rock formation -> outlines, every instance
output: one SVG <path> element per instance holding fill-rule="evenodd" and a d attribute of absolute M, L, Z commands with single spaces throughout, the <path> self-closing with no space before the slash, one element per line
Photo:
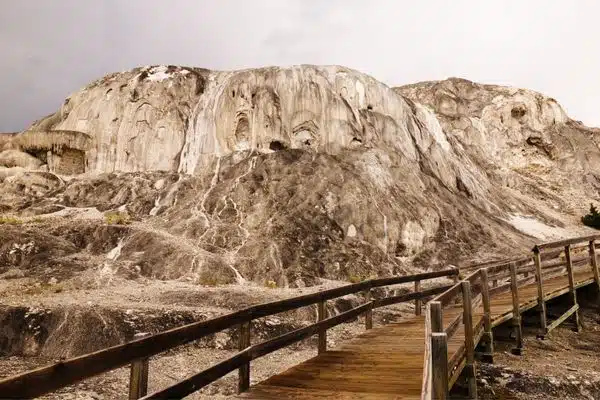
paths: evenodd
<path fill-rule="evenodd" d="M 128 212 L 135 220 L 127 232 L 113 231 L 122 241 L 118 257 L 108 262 L 136 267 L 143 274 L 163 279 L 189 278 L 200 282 L 210 275 L 219 275 L 217 282 L 271 281 L 282 287 L 316 284 L 321 279 L 352 280 L 374 275 L 398 274 L 415 267 L 465 263 L 505 254 L 507 249 L 525 249 L 533 240 L 578 232 L 578 218 L 590 201 L 598 199 L 598 132 L 571 120 L 556 101 L 533 91 L 478 84 L 458 78 L 391 88 L 366 75 L 338 66 L 275 67 L 231 72 L 219 72 L 187 67 L 154 66 L 106 76 L 69 97 L 59 111 L 34 123 L 30 129 L 3 141 L 0 209 L 23 215 L 71 215 L 75 209 Z"/>

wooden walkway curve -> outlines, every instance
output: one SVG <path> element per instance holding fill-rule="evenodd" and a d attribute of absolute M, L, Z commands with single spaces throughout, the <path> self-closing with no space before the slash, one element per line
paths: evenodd
<path fill-rule="evenodd" d="M 246 399 L 421 399 L 423 381 L 423 362 L 425 354 L 425 317 L 415 316 L 400 322 L 394 323 L 370 330 L 338 348 L 321 354 L 278 375 L 272 377 L 254 386 L 247 392 L 238 397 Z M 492 323 L 494 327 L 513 317 L 512 292 L 505 292 L 491 297 Z M 537 306 L 537 285 L 534 283 L 518 288 L 521 313 Z M 544 287 L 548 289 L 547 300 L 563 295 L 569 291 L 569 280 L 564 275 L 545 282 Z M 449 343 L 448 350 L 448 359 L 453 360 L 462 349 L 464 342 L 464 332 L 458 331 Z M 594 283 L 594 274 L 590 271 L 576 274 L 576 284 L 577 288 Z M 446 325 L 462 312 L 462 306 L 455 306 L 444 310 L 444 319 Z M 483 308 L 479 307 L 473 315 L 475 321 L 483 319 Z"/>
<path fill-rule="evenodd" d="M 123 366 L 130 366 L 129 400 L 183 398 L 238 369 L 238 397 L 242 399 L 400 399 L 445 400 L 458 379 L 464 379 L 471 398 L 476 398 L 475 352 L 484 360 L 492 360 L 494 351 L 493 328 L 510 321 L 514 331 L 516 355 L 522 350 L 521 313 L 534 309 L 539 315 L 539 336 L 544 337 L 567 319 L 572 320 L 576 328 L 580 328 L 577 289 L 589 285 L 600 291 L 600 279 L 596 251 L 598 235 L 538 244 L 530 256 L 458 270 L 452 269 L 399 277 L 379 278 L 292 298 L 254 306 L 215 318 L 186 325 L 129 342 L 46 366 L 0 381 L 0 398 L 34 398 Z M 147 394 L 149 359 L 153 356 L 226 329 L 236 329 L 239 337 L 239 352 L 207 369 L 154 393 Z M 260 383 L 250 387 L 251 361 L 314 335 L 318 335 L 318 355 Z M 301 307 L 313 307 L 318 317 L 315 323 L 252 345 L 252 321 Z M 327 349 L 327 330 L 363 315 L 367 332 L 334 349 Z M 387 325 L 373 328 L 373 313 L 376 308 L 409 301 L 415 303 L 415 315 Z M 327 316 L 327 301 L 353 294 L 364 300 L 362 304 L 337 315 Z M 548 322 L 546 308 L 548 300 L 567 295 L 570 306 L 558 319 Z M 406 294 L 406 286 L 399 295 L 391 286 L 413 284 L 415 289 Z M 451 278 L 454 284 L 440 287 L 438 278 Z M 422 289 L 421 282 L 428 282 L 427 289 Z"/>

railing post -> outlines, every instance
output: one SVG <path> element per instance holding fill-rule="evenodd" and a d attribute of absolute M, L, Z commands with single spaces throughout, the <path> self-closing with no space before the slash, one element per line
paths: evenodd
<path fill-rule="evenodd" d="M 440 302 L 431 302 L 429 307 L 430 311 L 431 328 L 431 356 L 432 380 L 433 398 L 437 400 L 446 400 L 448 397 L 449 382 L 448 375 L 448 343 L 447 336 L 443 329 L 442 318 L 442 308 Z"/>
<path fill-rule="evenodd" d="M 595 240 L 591 240 L 589 243 L 589 252 L 591 265 L 593 272 L 596 285 L 598 289 L 599 291 L 600 289 L 600 276 L 599 274 L 597 258 L 595 244 Z"/>
<path fill-rule="evenodd" d="M 477 398 L 477 390 L 475 368 L 475 351 L 474 334 L 472 314 L 472 306 L 471 285 L 469 281 L 462 281 L 461 283 L 463 300 L 463 319 L 465 338 L 465 343 L 466 363 L 464 371 L 467 381 L 469 396 L 472 400 Z"/>
<path fill-rule="evenodd" d="M 371 289 L 367 289 L 364 293 L 365 301 L 367 303 L 371 303 L 371 305 L 365 313 L 365 329 L 368 330 L 372 329 L 373 325 L 373 315 L 372 300 L 372 296 Z"/>
<path fill-rule="evenodd" d="M 239 367 L 238 380 L 238 393 L 242 393 L 249 389 L 250 385 L 250 364 L 249 362 Z M 251 325 L 251 321 L 243 323 L 239 325 L 239 335 L 238 350 L 242 351 L 250 346 L 251 341 L 250 337 Z"/>
<path fill-rule="evenodd" d="M 570 295 L 572 300 L 572 305 L 575 306 L 578 304 L 577 299 L 577 294 L 575 286 L 573 267 L 572 263 L 571 250 L 570 245 L 566 245 L 565 248 L 566 265 L 567 269 Z M 573 314 L 574 321 L 576 330 L 579 332 L 581 328 L 579 314 L 579 310 L 576 310 Z"/>
<path fill-rule="evenodd" d="M 460 278 L 460 272 L 458 268 L 455 268 L 457 273 L 456 274 L 452 276 L 453 283 L 454 285 L 458 284 L 461 279 Z M 458 296 L 454 299 L 454 304 L 459 304 L 460 302 L 460 300 Z"/>
<path fill-rule="evenodd" d="M 130 366 L 129 400 L 136 400 L 147 395 L 148 382 L 149 362 L 149 358 L 144 358 L 142 359 L 133 361 Z M 149 334 L 140 335 L 134 339 L 137 339 L 148 336 Z"/>
<path fill-rule="evenodd" d="M 430 310 L 431 322 L 432 332 L 445 332 L 443 328 L 442 309 L 441 302 L 437 301 L 433 301 L 429 303 L 430 305 Z"/>
<path fill-rule="evenodd" d="M 318 354 L 326 352 L 327 348 L 327 329 L 320 329 L 318 335 Z M 317 320 L 320 322 L 327 318 L 326 300 L 322 300 L 318 302 L 317 315 Z"/>
<path fill-rule="evenodd" d="M 517 277 L 516 268 L 516 263 L 510 263 L 510 276 L 513 307 L 513 319 L 512 319 L 514 331 L 516 339 L 516 348 L 512 349 L 512 353 L 516 355 L 521 355 L 523 346 L 522 335 L 522 328 L 521 323 L 520 308 Z"/>
<path fill-rule="evenodd" d="M 547 333 L 546 305 L 544 297 L 543 278 L 541 266 L 541 257 L 539 249 L 535 246 L 533 250 L 534 255 L 534 259 L 536 279 L 537 288 L 538 296 L 538 307 L 540 315 L 540 323 L 541 333 L 538 337 L 544 337 Z"/>
<path fill-rule="evenodd" d="M 489 290 L 489 281 L 487 268 L 481 269 L 482 292 L 482 296 L 484 312 L 483 320 L 484 324 L 485 352 L 483 355 L 484 361 L 493 363 L 493 359 L 494 347 L 492 327 L 491 314 L 491 304 Z"/>
<path fill-rule="evenodd" d="M 422 311 L 422 300 L 420 299 L 415 299 L 415 314 L 416 316 L 420 316 Z M 415 292 L 419 292 L 420 290 L 420 280 L 418 280 L 414 282 L 414 290 Z"/>

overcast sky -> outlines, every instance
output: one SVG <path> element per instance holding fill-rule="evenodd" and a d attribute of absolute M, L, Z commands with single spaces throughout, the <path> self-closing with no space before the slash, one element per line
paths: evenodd
<path fill-rule="evenodd" d="M 271 65 L 316 64 L 339 64 L 365 72 L 392 86 L 456 76 L 480 82 L 505 84 L 534 89 L 557 99 L 572 117 L 600 127 L 600 36 L 598 32 L 600 2 L 591 0 L 209 0 L 1 0 L 0 17 L 0 132 L 21 130 L 37 118 L 55 111 L 67 96 L 92 80 L 114 71 L 120 71 L 141 65 L 168 64 L 195 66 L 224 70 Z"/>

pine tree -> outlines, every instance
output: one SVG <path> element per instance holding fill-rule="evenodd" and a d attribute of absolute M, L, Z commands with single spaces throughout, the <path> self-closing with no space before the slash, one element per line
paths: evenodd
<path fill-rule="evenodd" d="M 600 229 L 600 214 L 597 209 L 593 204 L 590 204 L 590 209 L 589 214 L 586 215 L 582 217 L 582 221 L 584 225 L 592 227 L 598 229 Z"/>

